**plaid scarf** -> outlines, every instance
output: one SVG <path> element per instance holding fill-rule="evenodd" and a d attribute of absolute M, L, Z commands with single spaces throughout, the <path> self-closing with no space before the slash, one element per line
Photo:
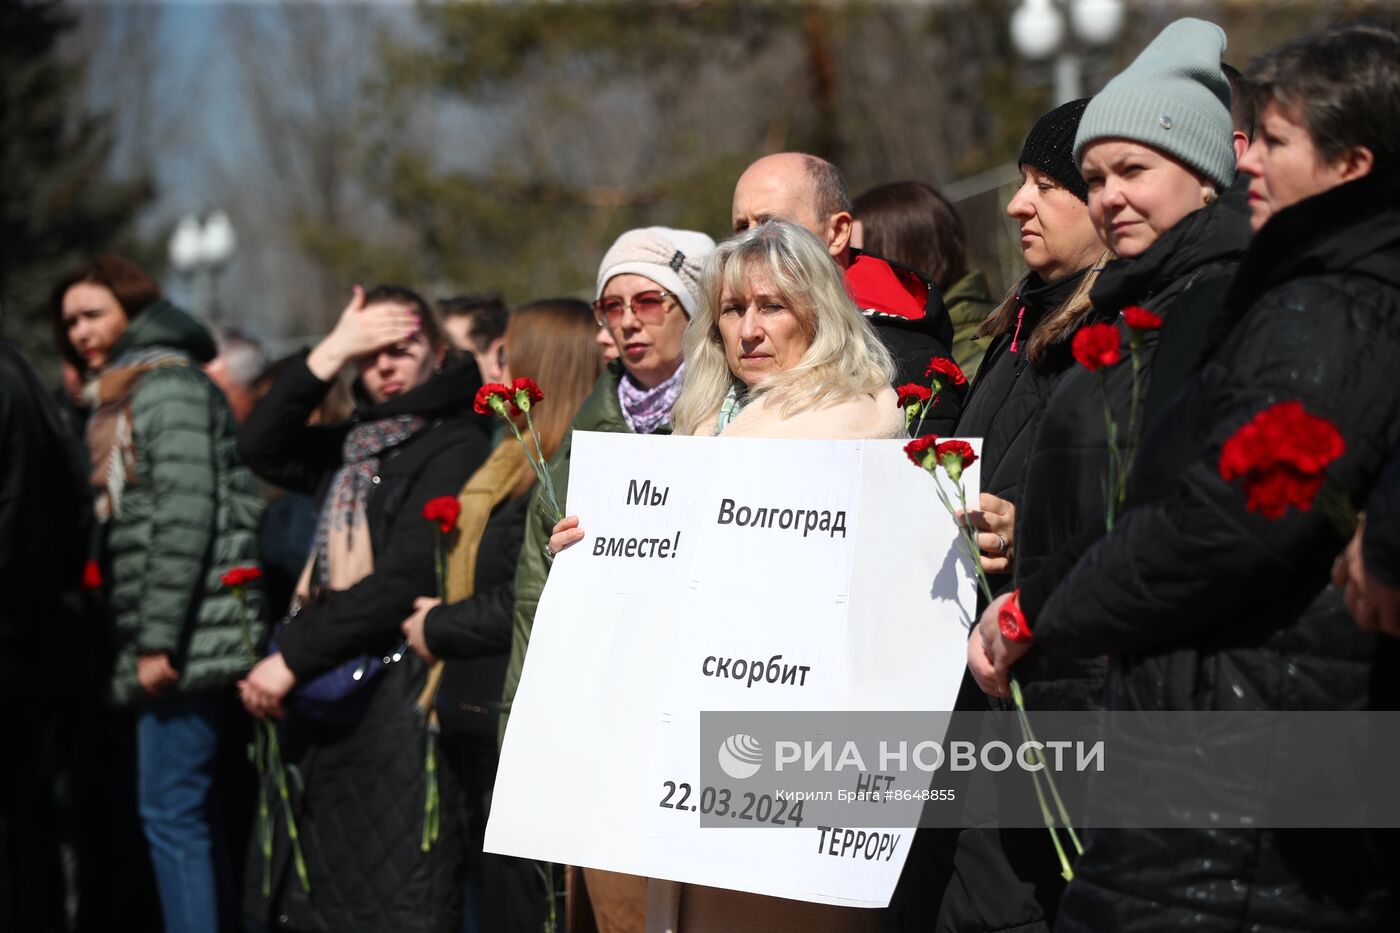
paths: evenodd
<path fill-rule="evenodd" d="M 636 434 L 652 434 L 669 419 L 673 407 L 680 393 L 685 366 L 683 362 L 671 377 L 653 389 L 645 389 L 634 383 L 629 375 L 624 374 L 618 385 L 618 397 L 624 417 L 630 429 Z"/>
<path fill-rule="evenodd" d="M 738 383 L 731 383 L 728 391 L 719 411 L 716 426 L 716 435 L 722 434 L 728 424 L 736 418 L 747 404 L 750 399 L 746 388 L 741 392 Z"/>
<path fill-rule="evenodd" d="M 316 583 L 334 590 L 346 590 L 373 571 L 373 553 L 368 531 L 366 503 L 380 466 L 380 453 L 403 443 L 427 425 L 427 419 L 416 415 L 400 415 L 358 424 L 347 433 L 343 448 L 344 464 L 333 477 L 318 519 L 313 555 L 316 560 Z"/>

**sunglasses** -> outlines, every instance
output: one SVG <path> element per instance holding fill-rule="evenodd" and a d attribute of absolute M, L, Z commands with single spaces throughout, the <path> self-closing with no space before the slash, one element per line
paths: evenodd
<path fill-rule="evenodd" d="M 628 306 L 638 321 L 644 325 L 653 325 L 662 323 L 670 309 L 665 299 L 675 297 L 674 293 L 658 289 L 640 292 L 632 296 L 630 303 L 616 297 L 604 297 L 592 303 L 593 314 L 599 326 L 615 326 L 622 318 Z"/>

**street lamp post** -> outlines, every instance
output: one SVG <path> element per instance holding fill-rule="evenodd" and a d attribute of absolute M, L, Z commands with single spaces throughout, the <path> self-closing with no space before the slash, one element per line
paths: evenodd
<path fill-rule="evenodd" d="M 1101 46 L 1112 42 L 1120 34 L 1123 18 L 1122 0 L 1043 0 L 1023 0 L 1011 15 L 1010 30 L 1013 43 L 1023 57 L 1036 61 L 1054 56 L 1055 101 L 1057 105 L 1083 97 L 1082 60 L 1078 46 Z M 1068 9 L 1070 29 L 1066 28 L 1063 7 Z"/>
<path fill-rule="evenodd" d="M 179 222 L 169 241 L 169 257 L 176 270 L 191 277 L 193 288 L 193 311 L 199 316 L 213 322 L 218 314 L 215 292 L 215 276 L 231 257 L 237 247 L 237 237 L 231 221 L 223 211 L 215 210 L 202 222 L 194 214 L 187 214 Z"/>

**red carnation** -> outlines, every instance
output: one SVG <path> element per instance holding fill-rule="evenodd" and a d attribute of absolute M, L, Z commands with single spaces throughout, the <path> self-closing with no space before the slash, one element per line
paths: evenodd
<path fill-rule="evenodd" d="M 1163 323 L 1162 317 L 1140 306 L 1128 306 L 1122 310 L 1123 319 L 1127 326 L 1137 331 L 1155 330 L 1161 327 Z"/>
<path fill-rule="evenodd" d="M 95 559 L 88 559 L 84 565 L 80 585 L 83 590 L 96 590 L 102 588 L 103 580 L 100 564 Z"/>
<path fill-rule="evenodd" d="M 529 405 L 543 400 L 543 394 L 534 380 L 527 377 L 518 377 L 513 382 L 511 388 L 516 398 L 516 402 L 524 409 Z M 523 392 L 524 398 L 521 398 Z"/>
<path fill-rule="evenodd" d="M 474 402 L 474 409 L 478 414 L 488 415 L 494 412 L 504 415 L 506 406 L 512 396 L 512 390 L 503 384 L 491 383 L 482 386 L 477 392 Z"/>
<path fill-rule="evenodd" d="M 1324 481 L 1323 469 L 1345 451 L 1345 444 L 1337 428 L 1327 419 L 1308 414 L 1298 401 L 1287 401 L 1270 406 L 1237 430 L 1223 445 L 1219 462 L 1220 476 L 1227 481 L 1243 478 L 1248 510 L 1275 519 L 1282 517 L 1289 506 L 1308 512 Z"/>
<path fill-rule="evenodd" d="M 897 403 L 901 408 L 914 403 L 921 403 L 929 401 L 932 396 L 931 389 L 913 383 L 900 386 L 896 389 L 898 397 Z"/>
<path fill-rule="evenodd" d="M 1081 328 L 1074 336 L 1072 342 L 1072 353 L 1076 361 L 1092 372 L 1116 364 L 1121 359 L 1120 334 L 1114 325 L 1106 323 L 1095 323 Z"/>
<path fill-rule="evenodd" d="M 947 472 L 950 479 L 956 482 L 960 481 L 962 471 L 971 465 L 977 460 L 977 456 L 970 444 L 961 440 L 949 440 L 937 444 L 935 451 L 937 462 L 941 464 Z"/>
<path fill-rule="evenodd" d="M 257 566 L 242 566 L 233 568 L 222 575 L 220 579 L 222 584 L 229 587 L 243 587 L 261 578 L 262 572 Z"/>
<path fill-rule="evenodd" d="M 456 496 L 445 495 L 436 497 L 425 503 L 422 514 L 425 519 L 437 522 L 441 534 L 448 534 L 454 529 L 457 523 L 461 508 L 460 502 Z"/>
<path fill-rule="evenodd" d="M 945 384 L 950 384 L 955 386 L 966 384 L 966 377 L 957 363 L 951 359 L 943 357 L 932 358 L 926 371 L 926 376 L 933 376 L 936 382 L 940 387 Z M 938 376 L 947 377 L 942 379 Z"/>
<path fill-rule="evenodd" d="M 933 450 L 939 439 L 937 435 L 926 435 L 911 441 L 903 447 L 906 454 L 913 463 L 923 469 L 932 469 L 936 463 Z"/>

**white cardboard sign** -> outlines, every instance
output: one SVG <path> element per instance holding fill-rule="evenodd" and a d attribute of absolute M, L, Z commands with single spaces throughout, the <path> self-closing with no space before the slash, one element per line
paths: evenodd
<path fill-rule="evenodd" d="M 485 847 L 491 852 L 830 904 L 883 908 L 898 880 L 913 832 L 903 833 L 890 859 L 837 859 L 820 849 L 818 828 L 700 828 L 698 814 L 663 807 L 664 781 L 691 781 L 699 772 L 699 713 L 703 710 L 952 710 L 965 664 L 966 639 L 975 604 L 975 581 L 929 475 L 909 464 L 900 441 L 807 441 L 643 436 L 579 432 L 574 435 L 567 513 L 579 515 L 586 538 L 557 557 L 539 605 L 497 776 Z M 704 676 L 705 658 L 771 658 L 782 666 L 806 666 L 802 684 Z M 976 503 L 979 463 L 963 473 L 969 502 Z"/>

